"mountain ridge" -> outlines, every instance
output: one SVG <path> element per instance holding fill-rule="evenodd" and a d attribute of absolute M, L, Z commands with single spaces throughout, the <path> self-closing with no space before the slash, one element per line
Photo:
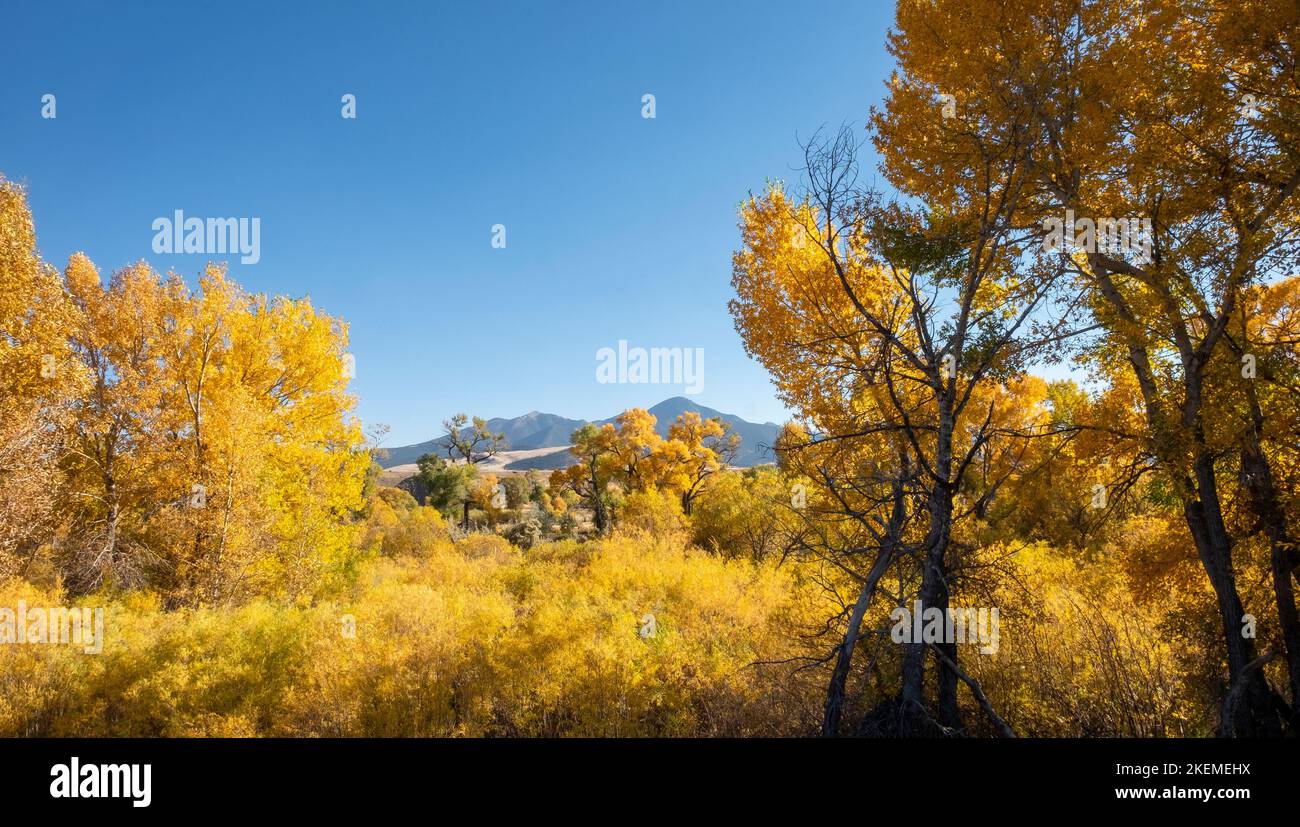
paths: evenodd
<path fill-rule="evenodd" d="M 771 449 L 781 428 L 773 422 L 756 423 L 693 402 L 685 397 L 675 396 L 662 401 L 647 410 L 656 417 L 656 432 L 665 437 L 669 428 L 681 413 L 694 410 L 703 418 L 719 418 L 728 423 L 741 438 L 741 444 L 733 464 L 742 468 L 774 461 Z M 528 450 L 566 447 L 573 431 L 588 423 L 600 425 L 614 422 L 617 415 L 598 420 L 572 419 L 531 409 L 527 413 L 511 418 L 495 417 L 486 421 L 493 432 L 504 433 L 510 450 Z M 388 449 L 388 456 L 379 462 L 385 468 L 414 463 L 422 455 L 433 452 L 445 455 L 442 436 L 422 442 Z M 513 470 L 539 469 L 548 470 L 565 467 L 572 459 L 566 451 L 514 462 L 507 467 Z"/>

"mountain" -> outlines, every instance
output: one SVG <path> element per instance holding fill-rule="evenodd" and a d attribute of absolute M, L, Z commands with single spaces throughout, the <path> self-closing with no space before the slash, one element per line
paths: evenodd
<path fill-rule="evenodd" d="M 666 437 L 670 426 L 682 412 L 695 411 L 703 418 L 719 418 L 728 423 L 741 438 L 741 444 L 733 464 L 744 467 L 772 462 L 774 458 L 769 446 L 774 445 L 780 427 L 773 423 L 755 423 L 697 404 L 681 396 L 667 399 L 648 409 L 657 418 L 656 431 Z M 489 419 L 488 424 L 492 431 L 504 433 L 510 450 L 517 451 L 568 446 L 571 433 L 588 422 L 534 411 L 518 417 Z M 384 468 L 415 463 L 421 455 L 432 452 L 445 455 L 440 438 L 389 449 L 389 456 L 380 462 Z M 552 470 L 565 467 L 571 462 L 571 456 L 565 451 L 542 456 L 520 459 L 505 466 L 510 470 Z M 595 421 L 595 424 L 613 423 L 616 417 Z"/>
<path fill-rule="evenodd" d="M 528 450 L 540 448 L 565 446 L 569 444 L 569 436 L 586 422 L 538 412 L 532 411 L 521 416 L 509 419 L 496 417 L 486 421 L 490 430 L 504 434 L 510 450 Z M 380 463 L 385 468 L 413 463 L 428 452 L 446 456 L 442 437 L 415 444 L 389 449 L 389 456 Z"/>

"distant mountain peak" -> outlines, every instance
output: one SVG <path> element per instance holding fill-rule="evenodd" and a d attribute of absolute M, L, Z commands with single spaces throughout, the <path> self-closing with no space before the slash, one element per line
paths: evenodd
<path fill-rule="evenodd" d="M 684 396 L 672 396 L 646 409 L 656 417 L 656 431 L 662 436 L 667 436 L 668 430 L 681 414 L 688 411 L 698 412 L 702 418 L 720 417 L 742 439 L 734 465 L 748 466 L 771 462 L 773 457 L 770 447 L 774 444 L 779 433 L 779 426 L 773 423 L 753 423 L 699 404 Z M 505 435 L 509 450 L 522 451 L 567 446 L 572 432 L 591 421 L 596 424 L 613 423 L 618 415 L 601 420 L 578 420 L 532 410 L 515 418 L 495 418 L 488 420 L 492 429 Z M 425 442 L 389 449 L 388 457 L 380 463 L 385 468 L 413 463 L 426 453 L 441 451 L 441 435 Z M 507 467 L 518 470 L 528 467 L 546 468 L 563 467 L 567 455 L 551 454 L 546 457 L 516 462 Z"/>

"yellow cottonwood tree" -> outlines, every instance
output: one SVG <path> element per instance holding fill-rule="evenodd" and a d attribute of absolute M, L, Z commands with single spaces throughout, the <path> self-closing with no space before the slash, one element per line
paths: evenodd
<path fill-rule="evenodd" d="M 328 574 L 347 568 L 354 549 L 351 515 L 362 507 L 361 490 L 368 461 L 358 423 L 351 416 L 343 365 L 346 332 L 339 322 L 316 311 L 307 300 L 270 299 L 246 294 L 217 267 L 209 267 L 193 292 L 175 275 L 164 279 L 141 263 L 116 273 L 105 287 L 87 258 L 74 255 L 66 274 L 67 288 L 82 316 L 69 337 L 76 355 L 92 379 L 91 390 L 77 401 L 67 468 L 71 521 L 61 557 L 74 590 L 145 585 L 161 589 L 174 603 L 217 604 L 255 594 L 305 595 Z"/>
<path fill-rule="evenodd" d="M 41 260 L 36 250 L 34 223 L 22 188 L 0 176 L 0 578 L 18 574 L 33 575 L 32 566 L 55 526 L 58 485 L 57 465 L 61 455 L 60 428 L 70 422 L 70 399 L 80 391 L 84 377 L 70 358 L 66 335 L 77 314 L 65 296 L 56 271 Z"/>
<path fill-rule="evenodd" d="M 883 109 L 873 114 L 873 127 L 886 178 L 906 195 L 958 209 L 975 198 L 991 145 L 1020 156 L 1030 177 L 1023 188 L 1007 192 L 1009 224 L 1041 228 L 1045 245 L 1062 228 L 1067 242 L 1054 250 L 1106 338 L 1090 352 L 1108 378 L 1118 369 L 1132 373 L 1145 421 L 1141 440 L 1178 500 L 1189 534 L 1188 550 L 1202 565 L 1219 619 L 1229 689 L 1222 699 L 1220 730 L 1224 735 L 1273 735 L 1300 720 L 1300 620 L 1295 607 L 1296 531 L 1283 520 L 1269 450 L 1258 442 L 1260 431 L 1230 332 L 1249 288 L 1294 273 L 1299 260 L 1300 98 L 1294 81 L 1300 10 L 1281 0 L 1236 4 L 1167 0 L 1142 5 L 1141 14 L 1114 0 L 1062 3 L 939 1 L 901 4 L 889 48 L 899 64 Z M 1242 633 L 1246 610 L 1240 585 L 1248 561 L 1229 514 L 1231 480 L 1242 475 L 1253 482 L 1246 504 L 1258 517 L 1247 533 L 1263 532 L 1270 546 L 1274 617 L 1292 643 L 1284 647 L 1292 698 L 1282 698 L 1267 682 L 1252 639 Z"/>

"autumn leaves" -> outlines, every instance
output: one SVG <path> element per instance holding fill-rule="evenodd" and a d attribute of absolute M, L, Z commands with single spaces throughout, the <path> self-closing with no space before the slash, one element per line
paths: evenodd
<path fill-rule="evenodd" d="M 869 134 L 894 201 L 857 186 L 856 136 L 817 137 L 807 148 L 803 190 L 775 187 L 744 205 L 732 312 L 747 347 L 771 372 L 782 396 L 810 427 L 787 431 L 783 457 L 819 484 L 824 511 L 859 529 L 816 550 L 830 559 L 848 558 L 868 598 L 876 583 L 867 575 L 881 555 L 900 574 L 902 594 L 943 610 L 1000 501 L 1032 491 L 1043 444 L 1092 452 L 1097 474 L 1105 457 L 1105 516 L 1136 510 L 1154 523 L 1181 524 L 1181 555 L 1201 571 L 1202 609 L 1218 629 L 1215 660 L 1225 682 L 1216 701 L 1222 735 L 1271 735 L 1300 726 L 1300 627 L 1293 593 L 1297 579 L 1295 476 L 1296 349 L 1291 335 L 1299 258 L 1300 100 L 1293 83 L 1300 18 L 1288 3 L 1259 2 L 1232 9 L 1169 0 L 1128 15 L 1101 1 L 1067 5 L 955 1 L 901 5 L 888 48 L 899 64 L 882 107 L 872 110 Z M 900 678 L 904 733 L 961 727 L 952 651 L 934 653 L 934 688 L 919 676 L 930 654 L 915 646 L 905 655 Z M 1072 359 L 1094 384 L 1093 411 L 1073 422 L 1053 406 L 1008 412 L 1016 381 L 1035 365 Z M 1247 610 L 1261 618 L 1261 644 L 1241 634 Z M 1022 525 L 1024 542 L 1044 539 L 1043 526 Z M 850 652 L 859 631 L 850 624 L 837 651 Z M 990 457 L 1001 457 L 1002 471 L 981 474 Z M 1082 245 L 1064 238 L 1082 225 Z"/>
<path fill-rule="evenodd" d="M 597 532 L 603 534 L 612 526 L 611 505 L 611 483 L 622 493 L 634 496 L 633 504 L 644 510 L 673 512 L 680 502 L 680 514 L 690 515 L 693 504 L 708 481 L 721 471 L 739 446 L 739 439 L 718 419 L 703 420 L 697 412 L 685 412 L 670 427 L 667 439 L 661 438 L 655 429 L 656 417 L 642 409 L 631 409 L 618 416 L 616 424 L 586 425 L 574 432 L 570 452 L 578 462 L 551 475 L 550 486 L 555 492 L 572 491 L 590 509 Z M 660 498 L 673 497 L 665 503 Z"/>
<path fill-rule="evenodd" d="M 346 390 L 345 326 L 315 309 L 308 300 L 271 299 L 246 293 L 212 265 L 192 291 L 177 275 L 161 276 L 141 262 L 114 273 L 107 284 L 85 256 L 74 254 L 62 276 L 36 257 L 30 219 L 21 190 L 5 183 L 3 206 L 5 320 L 3 404 L 10 409 L 4 446 L 13 456 L 0 488 L 5 507 L 0 563 L 3 573 L 64 583 L 72 593 L 145 586 L 162 594 L 168 603 L 219 604 L 253 594 L 304 595 L 353 555 L 349 514 L 362 507 L 361 489 L 368 460 Z M 52 356 L 58 367 L 42 376 L 38 367 Z"/>

